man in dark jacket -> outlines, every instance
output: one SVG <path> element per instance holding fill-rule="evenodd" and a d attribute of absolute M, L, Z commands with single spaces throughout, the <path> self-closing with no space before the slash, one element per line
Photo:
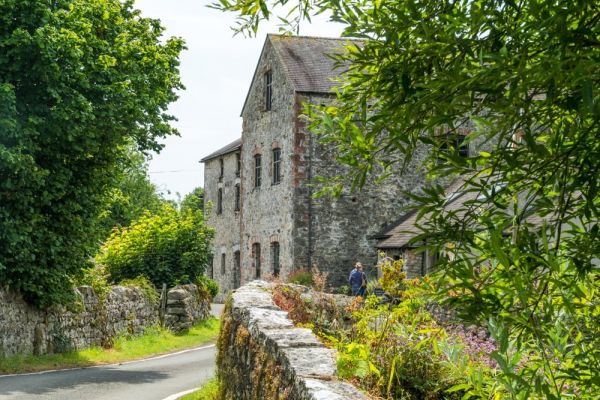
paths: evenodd
<path fill-rule="evenodd" d="M 364 297 L 366 289 L 366 275 L 363 271 L 363 265 L 359 262 L 357 262 L 354 269 L 351 272 L 349 278 L 349 282 L 352 292 L 352 296 L 359 296 Z"/>

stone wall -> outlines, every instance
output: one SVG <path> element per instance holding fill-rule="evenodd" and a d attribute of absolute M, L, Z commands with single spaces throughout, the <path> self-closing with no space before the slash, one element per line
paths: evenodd
<path fill-rule="evenodd" d="M 93 346 L 110 346 L 117 335 L 124 333 L 141 334 L 148 327 L 159 323 L 159 306 L 145 296 L 141 289 L 131 286 L 116 286 L 101 299 L 90 286 L 83 286 L 76 289 L 77 302 L 68 309 L 64 307 L 53 307 L 47 310 L 39 310 L 27 304 L 19 294 L 0 288 L 0 356 L 60 353 L 71 350 L 79 350 Z M 208 317 L 209 300 L 196 296 L 197 289 L 193 284 L 171 289 L 167 297 L 173 300 L 179 296 L 182 301 L 168 308 L 164 319 L 173 322 L 176 327 L 191 325 L 190 320 L 196 321 Z"/>
<path fill-rule="evenodd" d="M 306 265 L 309 259 L 311 266 L 316 266 L 322 271 L 329 272 L 329 283 L 335 286 L 347 284 L 348 275 L 358 260 L 368 268 L 373 268 L 377 263 L 378 256 L 374 236 L 405 212 L 406 207 L 411 206 L 413 202 L 406 193 L 419 193 L 427 183 L 424 170 L 417 168 L 429 152 L 425 145 L 418 148 L 404 171 L 398 165 L 383 183 L 377 182 L 377 170 L 373 176 L 369 176 L 361 189 L 354 192 L 350 191 L 351 184 L 350 180 L 351 174 L 349 168 L 336 160 L 338 153 L 334 143 L 321 143 L 314 137 L 309 141 L 310 135 L 302 119 L 298 117 L 297 135 L 305 137 L 308 148 L 305 157 L 306 168 L 310 168 L 312 180 L 305 181 L 297 189 L 296 216 L 307 215 L 304 219 L 298 218 L 294 238 L 297 264 Z M 339 197 L 324 196 L 317 199 L 310 199 L 311 193 L 321 188 L 323 184 L 318 181 L 319 177 L 327 179 L 341 177 L 346 185 Z M 298 101 L 313 104 L 326 104 L 327 100 L 323 95 L 300 95 Z"/>
<path fill-rule="evenodd" d="M 167 300 L 166 311 L 164 319 L 164 326 L 175 332 L 181 332 L 190 328 L 195 322 L 206 319 L 210 316 L 210 299 L 204 298 L 202 292 L 201 294 L 196 285 L 189 284 L 175 287 L 167 292 Z"/>
<path fill-rule="evenodd" d="M 295 327 L 292 321 L 287 318 L 287 313 L 278 308 L 273 302 L 268 282 L 254 281 L 235 291 L 226 305 L 222 318 L 222 326 L 218 344 L 217 373 L 223 385 L 225 399 L 245 400 L 258 399 L 316 400 L 367 399 L 364 395 L 351 385 L 340 381 L 336 377 L 337 373 L 334 350 L 324 347 L 309 329 Z"/>

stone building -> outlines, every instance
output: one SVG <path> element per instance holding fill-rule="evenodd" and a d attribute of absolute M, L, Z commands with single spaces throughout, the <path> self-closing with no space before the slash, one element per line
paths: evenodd
<path fill-rule="evenodd" d="M 344 192 L 337 198 L 324 197 L 316 199 L 312 197 L 318 177 L 345 176 L 347 171 L 335 161 L 335 148 L 322 144 L 309 134 L 302 118 L 303 103 L 327 104 L 335 98 L 332 89 L 335 85 L 333 79 L 341 72 L 328 55 L 342 50 L 346 39 L 267 35 L 242 111 L 243 125 L 242 138 L 202 159 L 205 164 L 205 202 L 213 203 L 207 214 L 207 222 L 216 229 L 212 275 L 225 291 L 257 278 L 263 278 L 270 274 L 286 276 L 295 269 L 315 266 L 329 273 L 329 283 L 336 286 L 347 284 L 347 277 L 355 262 L 360 260 L 368 269 L 377 263 L 376 235 L 410 202 L 402 193 L 419 189 L 425 182 L 424 174 L 415 167 L 425 154 L 414 156 L 412 173 L 397 174 L 380 185 L 370 182 L 358 193 Z"/>

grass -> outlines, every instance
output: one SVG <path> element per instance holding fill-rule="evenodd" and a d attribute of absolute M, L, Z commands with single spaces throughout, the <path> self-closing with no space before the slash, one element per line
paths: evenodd
<path fill-rule="evenodd" d="M 216 400 L 220 397 L 218 396 L 219 392 L 219 384 L 217 379 L 213 378 L 198 390 L 183 397 L 178 400 Z"/>
<path fill-rule="evenodd" d="M 147 329 L 143 335 L 132 337 L 128 335 L 117 337 L 112 348 L 106 349 L 95 347 L 79 351 L 59 354 L 36 356 L 22 356 L 0 357 L 0 374 L 8 374 L 88 366 L 109 364 L 139 359 L 193 347 L 216 340 L 219 329 L 219 320 L 212 318 L 201 322 L 190 328 L 188 332 L 176 335 L 168 330 L 157 327 Z"/>

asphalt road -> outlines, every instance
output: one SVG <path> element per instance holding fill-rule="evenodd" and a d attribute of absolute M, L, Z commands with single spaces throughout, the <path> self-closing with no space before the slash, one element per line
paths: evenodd
<path fill-rule="evenodd" d="M 149 359 L 114 365 L 46 372 L 26 375 L 0 376 L 0 399 L 21 400 L 37 399 L 50 400 L 163 400 L 175 394 L 201 386 L 214 375 L 216 350 L 213 344 L 194 349 Z M 222 305 L 213 305 L 212 312 L 218 315 L 222 309 Z"/>

